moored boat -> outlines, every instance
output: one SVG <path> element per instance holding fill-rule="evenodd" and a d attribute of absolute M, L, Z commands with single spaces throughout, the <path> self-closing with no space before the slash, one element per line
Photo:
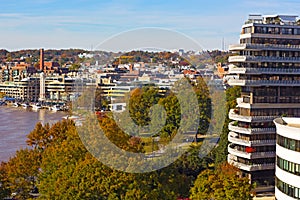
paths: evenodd
<path fill-rule="evenodd" d="M 21 105 L 19 103 L 15 102 L 14 104 L 13 102 L 13 107 L 19 107 Z"/>
<path fill-rule="evenodd" d="M 21 104 L 21 106 L 25 109 L 30 107 L 29 103 L 25 103 Z"/>
<path fill-rule="evenodd" d="M 37 103 L 38 104 L 33 104 L 32 107 L 33 110 L 38 110 L 42 108 L 41 104 Z"/>
<path fill-rule="evenodd" d="M 62 108 L 58 105 L 53 105 L 55 106 L 50 107 L 50 110 L 57 112 L 55 111 L 60 111 L 61 109 Z"/>

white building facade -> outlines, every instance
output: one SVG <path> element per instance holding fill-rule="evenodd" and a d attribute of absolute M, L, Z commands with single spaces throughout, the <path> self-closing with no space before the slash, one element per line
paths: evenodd
<path fill-rule="evenodd" d="M 236 77 L 227 81 L 230 86 L 241 86 L 241 95 L 237 100 L 237 107 L 230 111 L 229 117 L 232 121 L 229 125 L 230 132 L 228 135 L 229 146 L 228 147 L 228 162 L 238 167 L 242 172 L 243 176 L 249 177 L 251 183 L 256 183 L 256 192 L 274 192 L 275 186 L 276 138 L 276 129 L 273 120 L 281 116 L 294 117 L 300 117 L 300 24 L 296 16 L 280 15 L 270 15 L 266 16 L 258 15 L 250 15 L 249 18 L 242 27 L 240 38 L 240 44 L 232 45 L 229 48 L 235 55 L 229 57 L 229 75 Z"/>
<path fill-rule="evenodd" d="M 275 195 L 277 200 L 291 200 L 300 199 L 300 118 L 288 118 L 284 117 L 282 118 L 278 118 L 274 120 L 275 125 L 277 130 L 276 151 L 276 176 Z"/>

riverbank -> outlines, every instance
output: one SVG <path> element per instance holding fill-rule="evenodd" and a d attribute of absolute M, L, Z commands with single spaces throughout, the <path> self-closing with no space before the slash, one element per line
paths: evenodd
<path fill-rule="evenodd" d="M 69 105 L 68 107 L 67 103 L 61 102 L 31 102 L 15 101 L 15 100 L 13 101 L 2 99 L 0 101 L 0 106 L 17 107 L 21 107 L 25 109 L 34 109 L 32 110 L 45 109 L 55 111 L 68 111 L 69 109 Z"/>

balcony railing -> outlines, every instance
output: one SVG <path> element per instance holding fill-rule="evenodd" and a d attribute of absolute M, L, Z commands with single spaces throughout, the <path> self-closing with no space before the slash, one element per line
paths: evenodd
<path fill-rule="evenodd" d="M 298 80 L 245 80 L 233 79 L 229 79 L 228 82 L 229 85 L 247 86 L 300 86 L 300 81 Z"/>
<path fill-rule="evenodd" d="M 271 146 L 276 144 L 276 140 L 275 139 L 273 140 L 255 140 L 251 141 L 243 139 L 236 137 L 235 136 L 233 132 L 230 132 L 228 135 L 228 141 L 234 143 L 234 144 L 238 144 L 246 146 Z"/>
<path fill-rule="evenodd" d="M 276 155 L 275 151 L 265 152 L 257 152 L 249 153 L 235 149 L 231 147 L 232 145 L 233 144 L 229 144 L 228 147 L 228 153 L 229 153 L 236 156 L 248 159 L 266 158 L 272 158 L 276 156 Z"/>
<path fill-rule="evenodd" d="M 300 69 L 293 69 L 275 68 L 246 68 L 240 67 L 242 68 L 236 67 L 229 67 L 229 73 L 232 74 L 300 74 Z"/>
<path fill-rule="evenodd" d="M 233 125 L 234 123 L 235 122 L 230 122 L 228 126 L 228 128 L 231 132 L 232 131 L 245 134 L 258 134 L 275 133 L 276 131 L 276 129 L 274 128 L 253 128 L 241 127 Z"/>
<path fill-rule="evenodd" d="M 239 104 L 243 103 L 243 98 L 237 98 L 236 100 L 237 104 Z"/>
<path fill-rule="evenodd" d="M 300 58 L 298 57 L 277 57 L 259 56 L 230 56 L 228 59 L 229 62 L 263 62 L 292 62 L 296 63 L 300 62 Z"/>
<path fill-rule="evenodd" d="M 255 122 L 268 121 L 272 121 L 279 116 L 245 116 L 234 113 L 234 109 L 231 109 L 229 113 L 229 118 L 233 120 L 247 122 Z"/>
<path fill-rule="evenodd" d="M 266 170 L 270 170 L 275 169 L 275 163 L 256 164 L 246 164 L 235 161 L 228 156 L 228 163 L 229 163 L 239 168 L 240 169 L 247 171 L 255 171 Z"/>
<path fill-rule="evenodd" d="M 228 141 L 235 144 L 238 144 L 246 146 L 250 146 L 250 145 L 249 141 L 241 139 L 234 137 L 233 132 L 230 132 L 228 135 Z"/>
<path fill-rule="evenodd" d="M 300 45 L 288 45 L 270 44 L 252 44 L 248 43 L 246 44 L 239 44 L 229 45 L 229 50 L 232 51 L 236 50 L 251 49 L 271 50 L 297 50 L 297 52 L 300 48 Z"/>
<path fill-rule="evenodd" d="M 247 58 L 247 56 L 229 56 L 228 60 L 230 63 L 235 62 L 245 62 Z"/>
<path fill-rule="evenodd" d="M 249 71 L 245 68 L 239 67 L 229 67 L 229 72 L 228 70 L 229 74 L 245 74 L 246 72 L 247 70 L 247 72 Z"/>

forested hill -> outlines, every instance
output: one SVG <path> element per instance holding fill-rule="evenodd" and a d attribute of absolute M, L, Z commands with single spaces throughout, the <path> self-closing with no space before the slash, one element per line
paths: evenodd
<path fill-rule="evenodd" d="M 28 49 L 16 51 L 12 51 L 10 52 L 6 50 L 2 49 L 1 51 L 0 49 L 0 59 L 2 63 L 11 61 L 14 62 L 24 61 L 28 61 L 29 57 L 31 61 L 36 61 L 39 59 L 40 53 L 39 49 Z M 44 56 L 45 60 L 54 61 L 58 61 L 62 58 L 62 61 L 73 61 L 73 62 L 78 58 L 78 54 L 83 53 L 88 51 L 81 49 L 65 49 L 55 50 L 49 49 L 51 50 L 45 50 L 44 52 Z"/>
<path fill-rule="evenodd" d="M 127 61 L 133 62 L 160 63 L 169 64 L 165 61 L 179 61 L 181 65 L 186 65 L 190 64 L 200 66 L 198 65 L 213 64 L 217 62 L 221 62 L 225 63 L 230 53 L 228 52 L 216 50 L 211 51 L 195 52 L 186 52 L 180 57 L 178 53 L 166 52 L 158 52 L 142 51 L 120 52 L 90 51 L 82 49 L 45 49 L 44 53 L 44 57 L 46 61 L 56 61 L 63 65 L 69 62 L 73 63 L 81 61 L 78 56 L 80 54 L 85 53 L 94 55 L 94 58 L 88 61 L 92 61 L 92 65 L 95 60 L 100 60 L 104 58 L 111 60 L 116 57 L 123 56 L 131 59 L 124 60 L 122 61 L 129 62 Z M 28 63 L 37 62 L 39 58 L 40 53 L 39 49 L 27 49 L 15 51 L 9 51 L 5 49 L 0 49 L 0 63 L 11 62 L 19 62 L 24 61 Z M 116 59 L 115 65 L 118 63 Z"/>

